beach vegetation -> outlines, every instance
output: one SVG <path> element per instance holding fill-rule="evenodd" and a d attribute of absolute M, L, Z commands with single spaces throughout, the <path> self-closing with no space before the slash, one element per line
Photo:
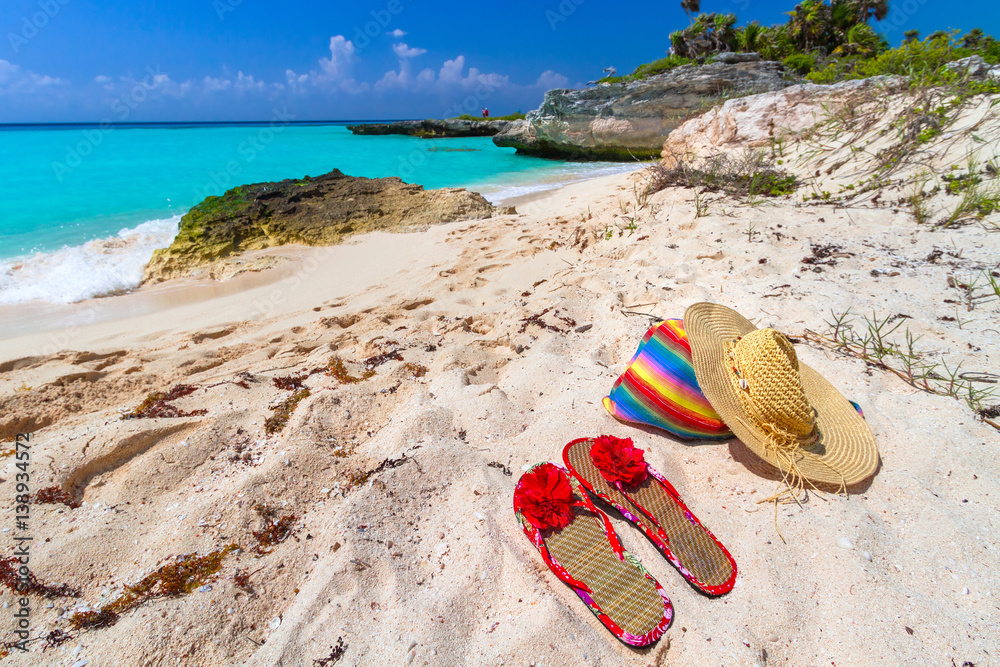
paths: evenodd
<path fill-rule="evenodd" d="M 808 74 L 814 70 L 816 65 L 816 59 L 813 55 L 806 53 L 798 53 L 787 56 L 782 63 L 784 68 L 789 71 L 793 71 L 803 76 Z"/>
<path fill-rule="evenodd" d="M 919 224 L 923 224 L 929 221 L 930 217 L 929 203 L 924 188 L 930 177 L 925 171 L 917 177 L 912 185 L 912 191 L 906 198 L 906 203 L 909 207 L 915 221 Z"/>
<path fill-rule="evenodd" d="M 792 194 L 799 184 L 796 176 L 778 169 L 771 156 L 762 150 L 746 149 L 738 153 L 713 155 L 695 165 L 684 158 L 674 159 L 674 166 L 668 168 L 661 163 L 651 166 L 651 176 L 647 188 L 649 192 L 656 192 L 668 187 L 691 187 L 706 192 L 722 192 L 731 196 L 749 199 L 757 197 L 778 197 Z"/>
<path fill-rule="evenodd" d="M 930 360 L 932 353 L 921 351 L 916 347 L 921 336 L 912 333 L 908 327 L 902 328 L 906 317 L 889 315 L 882 317 L 873 312 L 871 316 L 863 315 L 861 323 L 857 323 L 849 309 L 839 313 L 831 311 L 832 319 L 827 321 L 828 330 L 821 334 L 806 329 L 804 337 L 813 343 L 829 346 L 864 361 L 870 366 L 893 373 L 914 387 L 929 393 L 951 397 L 964 402 L 982 421 L 999 430 L 1000 425 L 994 420 L 998 406 L 991 404 L 1000 398 L 1000 391 L 988 374 L 962 371 L 963 361 L 958 361 L 953 367 L 945 361 L 935 362 Z M 966 285 L 972 294 L 976 285 Z M 990 294 L 976 296 L 979 300 Z M 996 291 L 1000 297 L 1000 284 Z"/>
<path fill-rule="evenodd" d="M 693 59 L 683 57 L 673 54 L 664 58 L 638 66 L 631 74 L 614 76 L 607 76 L 598 80 L 597 83 L 625 83 L 642 80 L 662 73 L 683 65 L 687 65 L 693 63 Z"/>
<path fill-rule="evenodd" d="M 884 19 L 889 13 L 889 0 L 802 0 L 787 13 L 787 22 L 767 26 L 755 21 L 739 26 L 737 15 L 730 13 L 696 13 L 688 26 L 670 33 L 667 57 L 639 66 L 629 75 L 605 77 L 597 83 L 624 82 L 646 78 L 681 65 L 707 62 L 720 53 L 756 53 L 766 60 L 782 62 L 787 73 L 819 84 L 884 75 L 908 76 L 913 86 L 946 85 L 962 82 L 971 94 L 1000 92 L 1000 81 L 976 79 L 958 67 L 947 65 L 976 55 L 989 65 L 1000 64 L 1000 42 L 980 28 L 974 28 L 963 35 L 958 31 L 936 31 L 921 39 L 918 30 L 905 31 L 903 43 L 893 49 L 872 23 Z"/>
<path fill-rule="evenodd" d="M 946 228 L 960 221 L 970 219 L 980 219 L 995 212 L 1000 211 L 1000 188 L 995 186 L 991 188 L 980 182 L 968 181 L 961 191 L 961 196 L 953 211 L 941 225 Z"/>

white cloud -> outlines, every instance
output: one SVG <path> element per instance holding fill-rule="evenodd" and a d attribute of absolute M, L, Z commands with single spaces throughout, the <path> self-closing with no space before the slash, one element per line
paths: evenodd
<path fill-rule="evenodd" d="M 410 47 L 405 43 L 395 43 L 392 48 L 395 54 L 400 58 L 413 58 L 427 53 L 427 50 L 422 48 Z"/>
<path fill-rule="evenodd" d="M 51 91 L 68 83 L 67 81 L 54 77 L 36 74 L 6 60 L 0 59 L 0 95 L 13 93 L 22 94 L 28 94 Z"/>
<path fill-rule="evenodd" d="M 535 85 L 537 87 L 546 90 L 561 88 L 568 88 L 569 82 L 567 77 L 551 70 L 545 70 L 539 77 Z"/>
<path fill-rule="evenodd" d="M 331 36 L 330 45 L 331 58 L 321 58 L 319 64 L 322 71 L 325 75 L 332 79 L 337 80 L 345 77 L 354 59 L 355 49 L 353 42 L 347 40 L 341 35 Z"/>
<path fill-rule="evenodd" d="M 321 58 L 318 62 L 319 70 L 299 75 L 290 69 L 286 70 L 286 81 L 290 89 L 297 92 L 304 92 L 307 88 L 330 89 L 339 89 L 351 94 L 357 94 L 370 90 L 371 86 L 367 83 L 357 81 L 350 75 L 354 64 L 357 59 L 356 49 L 352 41 L 348 40 L 342 35 L 337 35 L 330 38 L 330 58 Z"/>
<path fill-rule="evenodd" d="M 398 39 L 408 34 L 408 33 L 398 28 L 386 34 L 392 37 Z"/>
<path fill-rule="evenodd" d="M 465 64 L 465 55 L 459 55 L 455 59 L 446 61 L 442 66 L 439 73 L 439 81 L 443 84 L 457 85 L 466 88 L 481 86 L 491 90 L 508 86 L 510 82 L 508 76 L 495 73 L 484 73 L 473 67 L 469 67 L 467 75 L 463 75 Z"/>
<path fill-rule="evenodd" d="M 456 58 L 452 60 L 445 61 L 440 70 L 439 77 L 441 81 L 450 82 L 459 82 L 461 79 L 461 75 L 464 68 L 465 58 L 462 54 Z"/>

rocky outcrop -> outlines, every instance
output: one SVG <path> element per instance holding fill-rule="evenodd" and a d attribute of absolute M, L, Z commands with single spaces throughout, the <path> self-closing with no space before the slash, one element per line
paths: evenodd
<path fill-rule="evenodd" d="M 982 80 L 989 79 L 1000 80 L 1000 65 L 990 65 L 979 55 L 974 55 L 954 61 L 945 65 L 947 69 L 961 76 L 967 76 L 973 79 Z"/>
<path fill-rule="evenodd" d="M 389 123 L 379 123 L 350 125 L 346 128 L 356 135 L 403 135 L 430 138 L 470 137 L 493 136 L 506 129 L 511 121 L 503 120 L 488 120 L 478 121 L 454 119 L 437 120 L 432 118 L 427 120 L 400 121 Z"/>
<path fill-rule="evenodd" d="M 495 208 L 479 194 L 460 188 L 425 190 L 420 185 L 408 184 L 397 178 L 372 179 L 346 176 L 337 169 L 323 176 L 241 186 L 230 190 L 220 197 L 209 197 L 193 208 L 182 218 L 179 231 L 170 247 L 156 251 L 146 268 L 145 282 L 156 282 L 188 275 L 209 275 L 212 265 L 233 264 L 230 258 L 239 253 L 290 244 L 315 246 L 336 244 L 348 235 L 377 230 L 399 230 L 414 226 L 454 221 L 490 218 Z M 247 267 L 256 267 L 261 261 L 253 261 Z"/>
<path fill-rule="evenodd" d="M 829 85 L 807 84 L 794 85 L 781 90 L 733 99 L 683 123 L 669 134 L 662 147 L 662 156 L 666 166 L 671 167 L 681 158 L 691 159 L 742 148 L 768 146 L 772 140 L 789 139 L 814 126 L 846 104 L 857 105 L 869 100 L 897 92 L 906 81 L 900 77 L 875 77 L 867 79 L 851 80 Z"/>
<path fill-rule="evenodd" d="M 515 147 L 519 153 L 544 157 L 583 160 L 614 160 L 655 159 L 659 156 L 666 138 L 681 122 L 727 95 L 737 95 L 781 89 L 792 84 L 782 77 L 781 63 L 755 60 L 751 54 L 739 54 L 737 61 L 683 66 L 640 81 L 601 84 L 581 90 L 552 90 L 547 92 L 540 108 L 529 113 L 524 120 L 516 121 L 494 137 L 494 143 L 503 147 Z"/>

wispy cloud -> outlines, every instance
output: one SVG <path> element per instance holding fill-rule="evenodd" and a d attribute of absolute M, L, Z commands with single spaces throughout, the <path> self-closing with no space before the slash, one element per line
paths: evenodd
<path fill-rule="evenodd" d="M 408 33 L 398 28 L 397 28 L 392 31 L 386 34 L 392 37 L 398 39 L 408 34 Z"/>
<path fill-rule="evenodd" d="M 57 88 L 65 86 L 68 82 L 59 78 L 34 73 L 8 61 L 0 59 L 0 95 L 30 95 L 38 93 L 50 92 Z"/>
<path fill-rule="evenodd" d="M 413 58 L 427 53 L 427 50 L 422 48 L 410 47 L 405 43 L 395 43 L 392 48 L 395 54 L 401 58 Z"/>

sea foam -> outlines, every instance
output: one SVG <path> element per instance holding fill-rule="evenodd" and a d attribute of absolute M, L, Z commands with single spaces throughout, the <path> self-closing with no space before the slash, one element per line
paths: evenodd
<path fill-rule="evenodd" d="M 122 229 L 116 236 L 91 241 L 79 246 L 66 247 L 57 251 L 0 261 L 0 304 L 13 304 L 36 300 L 52 303 L 71 303 L 92 297 L 122 292 L 137 287 L 143 278 L 145 266 L 156 249 L 168 246 L 177 233 L 180 215 L 165 219 L 150 220 L 133 228 Z"/>

